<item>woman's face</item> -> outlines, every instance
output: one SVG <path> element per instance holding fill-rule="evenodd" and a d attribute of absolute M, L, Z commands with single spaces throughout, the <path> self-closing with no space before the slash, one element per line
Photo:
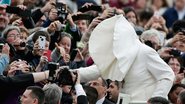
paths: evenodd
<path fill-rule="evenodd" d="M 58 14 L 56 13 L 58 13 L 57 9 L 54 8 L 50 10 L 49 15 L 49 19 L 52 21 L 56 20 L 58 18 Z"/>
<path fill-rule="evenodd" d="M 68 37 L 63 37 L 59 43 L 58 42 L 59 46 L 60 46 L 64 48 L 67 55 L 68 54 L 70 53 L 71 45 L 71 39 Z"/>
<path fill-rule="evenodd" d="M 170 58 L 169 62 L 168 63 L 168 64 L 172 69 L 174 71 L 175 75 L 179 73 L 180 71 L 180 62 L 176 59 L 178 58 Z"/>
<path fill-rule="evenodd" d="M 131 11 L 127 13 L 126 16 L 129 22 L 132 22 L 135 26 L 137 22 L 137 21 L 135 13 L 132 11 Z"/>

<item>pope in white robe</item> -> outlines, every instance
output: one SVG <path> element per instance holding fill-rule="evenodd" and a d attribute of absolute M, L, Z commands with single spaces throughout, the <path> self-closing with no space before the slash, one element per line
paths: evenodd
<path fill-rule="evenodd" d="M 80 73 L 81 79 L 83 81 L 87 81 L 91 80 L 96 79 L 100 76 L 106 79 L 116 80 L 120 81 L 124 80 L 125 82 L 123 87 L 121 90 L 122 93 L 130 95 L 131 102 L 143 101 L 147 101 L 151 97 L 159 96 L 167 98 L 167 96 L 175 78 L 172 70 L 159 56 L 157 52 L 153 49 L 140 42 L 136 34 L 134 29 L 126 19 L 121 15 L 117 15 L 113 17 L 105 20 L 100 23 L 93 31 L 90 38 L 89 43 L 89 51 L 92 58 L 94 60 L 95 64 L 89 67 L 83 68 L 78 69 Z"/>

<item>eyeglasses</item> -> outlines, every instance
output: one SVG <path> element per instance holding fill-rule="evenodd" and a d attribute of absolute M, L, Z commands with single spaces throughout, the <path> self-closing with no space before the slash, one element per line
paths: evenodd
<path fill-rule="evenodd" d="M 8 33 L 7 38 L 12 38 L 16 39 L 17 38 L 21 38 L 21 35 L 19 34 L 9 34 Z"/>

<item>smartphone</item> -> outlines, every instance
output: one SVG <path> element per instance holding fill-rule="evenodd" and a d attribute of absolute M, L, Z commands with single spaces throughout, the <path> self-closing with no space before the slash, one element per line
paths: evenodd
<path fill-rule="evenodd" d="M 38 40 L 39 42 L 39 49 L 45 49 L 46 39 L 46 37 L 44 36 L 39 36 Z"/>
<path fill-rule="evenodd" d="M 72 16 L 73 21 L 82 20 L 92 20 L 93 18 L 93 16 L 86 14 L 80 14 Z"/>
<path fill-rule="evenodd" d="M 0 43 L 0 53 L 2 53 L 2 51 L 4 44 L 2 43 Z"/>
<path fill-rule="evenodd" d="M 87 7 L 85 6 L 77 10 L 81 12 L 86 12 L 92 10 L 96 11 L 101 12 L 102 10 L 101 6 L 98 6 L 92 5 Z"/>
<path fill-rule="evenodd" d="M 16 14 L 20 16 L 21 17 L 30 17 L 31 15 L 31 10 L 25 9 L 27 10 L 23 10 L 18 7 L 7 6 L 6 11 L 8 13 Z"/>
<path fill-rule="evenodd" d="M 77 49 L 73 49 L 70 55 L 70 61 L 74 61 L 75 58 L 78 52 L 78 50 Z"/>

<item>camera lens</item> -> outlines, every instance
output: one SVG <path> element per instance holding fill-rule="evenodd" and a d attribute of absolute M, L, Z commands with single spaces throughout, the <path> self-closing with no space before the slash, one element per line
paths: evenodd
<path fill-rule="evenodd" d="M 25 47 L 26 45 L 26 43 L 25 42 L 21 42 L 20 45 L 20 47 Z"/>

